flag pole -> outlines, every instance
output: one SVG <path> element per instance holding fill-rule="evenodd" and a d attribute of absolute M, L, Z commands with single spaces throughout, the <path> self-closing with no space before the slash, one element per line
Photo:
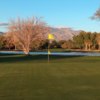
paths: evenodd
<path fill-rule="evenodd" d="M 49 53 L 49 38 L 48 40 L 48 64 L 50 60 Z"/>
<path fill-rule="evenodd" d="M 54 37 L 53 35 L 49 33 L 48 36 L 48 62 L 50 62 L 50 53 L 51 55 L 49 48 L 50 50 L 50 44 L 52 39 L 53 41 Z"/>

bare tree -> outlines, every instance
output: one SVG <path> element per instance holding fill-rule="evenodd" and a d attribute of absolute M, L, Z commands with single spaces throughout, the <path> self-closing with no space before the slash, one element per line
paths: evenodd
<path fill-rule="evenodd" d="M 17 20 L 11 20 L 8 28 L 9 30 L 8 34 L 9 33 L 13 34 L 11 35 L 14 41 L 14 43 L 17 47 L 18 49 L 23 50 L 25 54 L 29 54 L 30 49 L 31 50 L 34 43 L 35 42 L 40 41 L 44 39 L 44 35 L 48 32 L 48 28 L 47 28 L 45 23 L 43 21 L 42 22 L 40 18 L 32 17 L 34 18 L 22 19 L 18 18 Z"/>

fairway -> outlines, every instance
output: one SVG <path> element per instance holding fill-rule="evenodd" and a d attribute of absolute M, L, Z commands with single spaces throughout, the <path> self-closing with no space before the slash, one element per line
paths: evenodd
<path fill-rule="evenodd" d="M 0 100 L 100 100 L 100 57 L 75 57 L 55 56 L 51 56 L 50 59 L 51 59 L 49 64 L 47 61 L 47 56 L 39 55 L 32 56 L 16 55 L 6 55 L 0 54 Z"/>

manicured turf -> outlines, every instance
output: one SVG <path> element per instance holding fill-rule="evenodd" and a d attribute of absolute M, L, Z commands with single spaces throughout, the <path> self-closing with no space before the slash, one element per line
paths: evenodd
<path fill-rule="evenodd" d="M 52 56 L 51 59 L 50 63 L 47 62 L 47 56 L 33 56 L 15 55 L 0 55 L 0 100 L 100 100 L 100 57 L 68 57 L 56 56 Z"/>

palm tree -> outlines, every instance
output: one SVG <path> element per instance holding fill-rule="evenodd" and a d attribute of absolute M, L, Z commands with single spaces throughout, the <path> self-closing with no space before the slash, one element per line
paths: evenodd
<path fill-rule="evenodd" d="M 85 46 L 85 50 L 91 50 L 91 46 L 92 44 L 91 40 L 85 40 L 84 42 Z"/>
<path fill-rule="evenodd" d="M 100 49 L 100 34 L 97 34 L 96 39 L 98 46 L 99 51 Z"/>

